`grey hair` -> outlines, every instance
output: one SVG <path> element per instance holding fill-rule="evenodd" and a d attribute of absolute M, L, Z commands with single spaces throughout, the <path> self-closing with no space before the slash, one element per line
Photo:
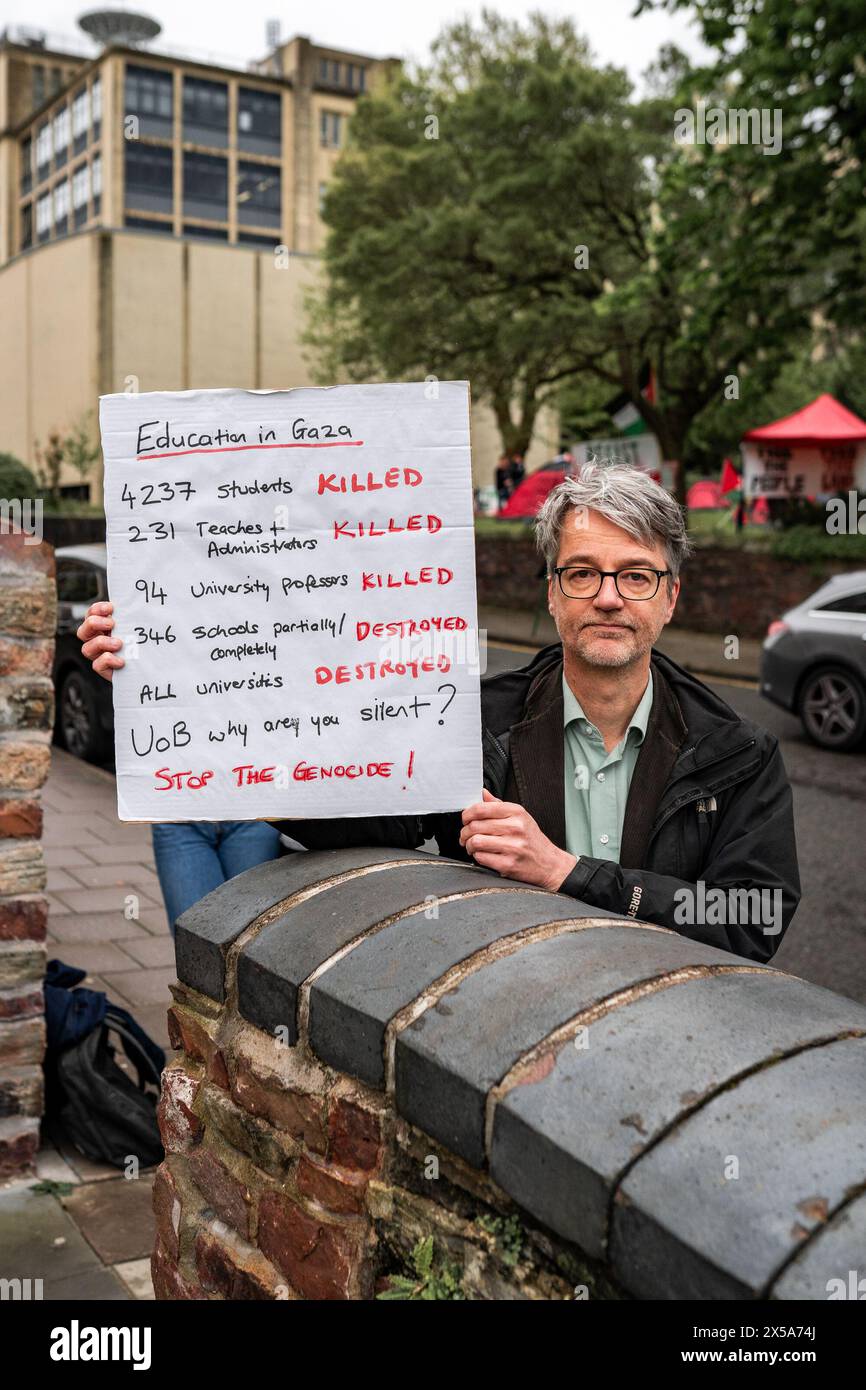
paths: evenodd
<path fill-rule="evenodd" d="M 573 507 L 597 512 L 621 528 L 636 540 L 647 545 L 662 544 L 666 552 L 670 586 L 678 576 L 682 564 L 693 548 L 687 534 L 683 510 L 667 490 L 658 484 L 646 473 L 626 462 L 611 458 L 601 458 L 583 465 L 578 476 L 568 476 L 549 493 L 536 517 L 535 538 L 549 577 L 555 568 L 560 546 L 562 528 L 567 511 Z"/>

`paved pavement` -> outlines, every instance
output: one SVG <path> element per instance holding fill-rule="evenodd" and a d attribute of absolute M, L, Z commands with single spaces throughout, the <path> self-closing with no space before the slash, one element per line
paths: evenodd
<path fill-rule="evenodd" d="M 106 992 L 109 999 L 129 1009 L 152 1037 L 169 1052 L 166 1012 L 171 1001 L 168 985 L 175 980 L 174 953 L 153 860 L 149 826 L 121 825 L 116 816 L 116 781 L 110 772 L 89 765 L 53 746 L 51 772 L 42 792 L 49 906 L 48 956 L 88 970 L 83 985 Z M 48 1134 L 43 1123 L 43 1141 L 37 1164 L 37 1178 L 0 1186 L 0 1277 L 42 1280 L 41 1295 L 44 1299 L 105 1300 L 154 1299 L 149 1266 L 154 1226 L 151 1204 L 152 1170 L 127 1179 L 118 1169 L 86 1159 L 58 1133 Z"/>

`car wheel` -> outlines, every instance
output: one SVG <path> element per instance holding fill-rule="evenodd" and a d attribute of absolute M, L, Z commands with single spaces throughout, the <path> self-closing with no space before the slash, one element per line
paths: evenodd
<path fill-rule="evenodd" d="M 58 702 L 58 727 L 64 747 L 73 755 L 82 759 L 98 761 L 104 756 L 106 739 L 99 722 L 95 696 L 85 676 L 73 669 L 62 681 Z"/>
<path fill-rule="evenodd" d="M 862 741 L 866 732 L 866 691 L 858 678 L 843 668 L 827 666 L 811 672 L 804 683 L 799 698 L 798 711 L 806 734 L 814 742 L 823 748 L 846 751 L 854 748 Z"/>

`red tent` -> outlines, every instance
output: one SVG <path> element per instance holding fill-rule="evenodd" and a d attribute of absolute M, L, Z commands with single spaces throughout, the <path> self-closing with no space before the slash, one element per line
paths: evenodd
<path fill-rule="evenodd" d="M 721 494 L 721 484 L 717 481 L 709 479 L 701 479 L 692 484 L 687 493 L 686 503 L 689 510 L 706 509 L 726 509 L 729 501 Z"/>
<path fill-rule="evenodd" d="M 548 495 L 567 475 L 566 469 L 545 465 L 528 476 L 521 482 L 497 515 L 507 519 L 534 518 Z"/>
<path fill-rule="evenodd" d="M 750 442 L 777 443 L 789 445 L 809 445 L 866 440 L 866 423 L 842 405 L 828 393 L 824 393 L 807 406 L 770 424 L 751 430 L 744 434 L 743 440 Z"/>

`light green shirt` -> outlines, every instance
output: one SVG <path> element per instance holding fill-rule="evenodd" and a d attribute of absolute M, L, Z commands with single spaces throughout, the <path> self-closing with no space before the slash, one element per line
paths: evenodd
<path fill-rule="evenodd" d="M 570 689 L 563 672 L 566 847 L 569 853 L 619 862 L 620 846 L 626 804 L 632 775 L 645 734 L 653 697 L 653 680 L 651 671 L 646 689 L 632 717 L 624 738 L 610 753 L 606 752 L 603 738 L 597 727 L 587 719 L 579 702 Z"/>

